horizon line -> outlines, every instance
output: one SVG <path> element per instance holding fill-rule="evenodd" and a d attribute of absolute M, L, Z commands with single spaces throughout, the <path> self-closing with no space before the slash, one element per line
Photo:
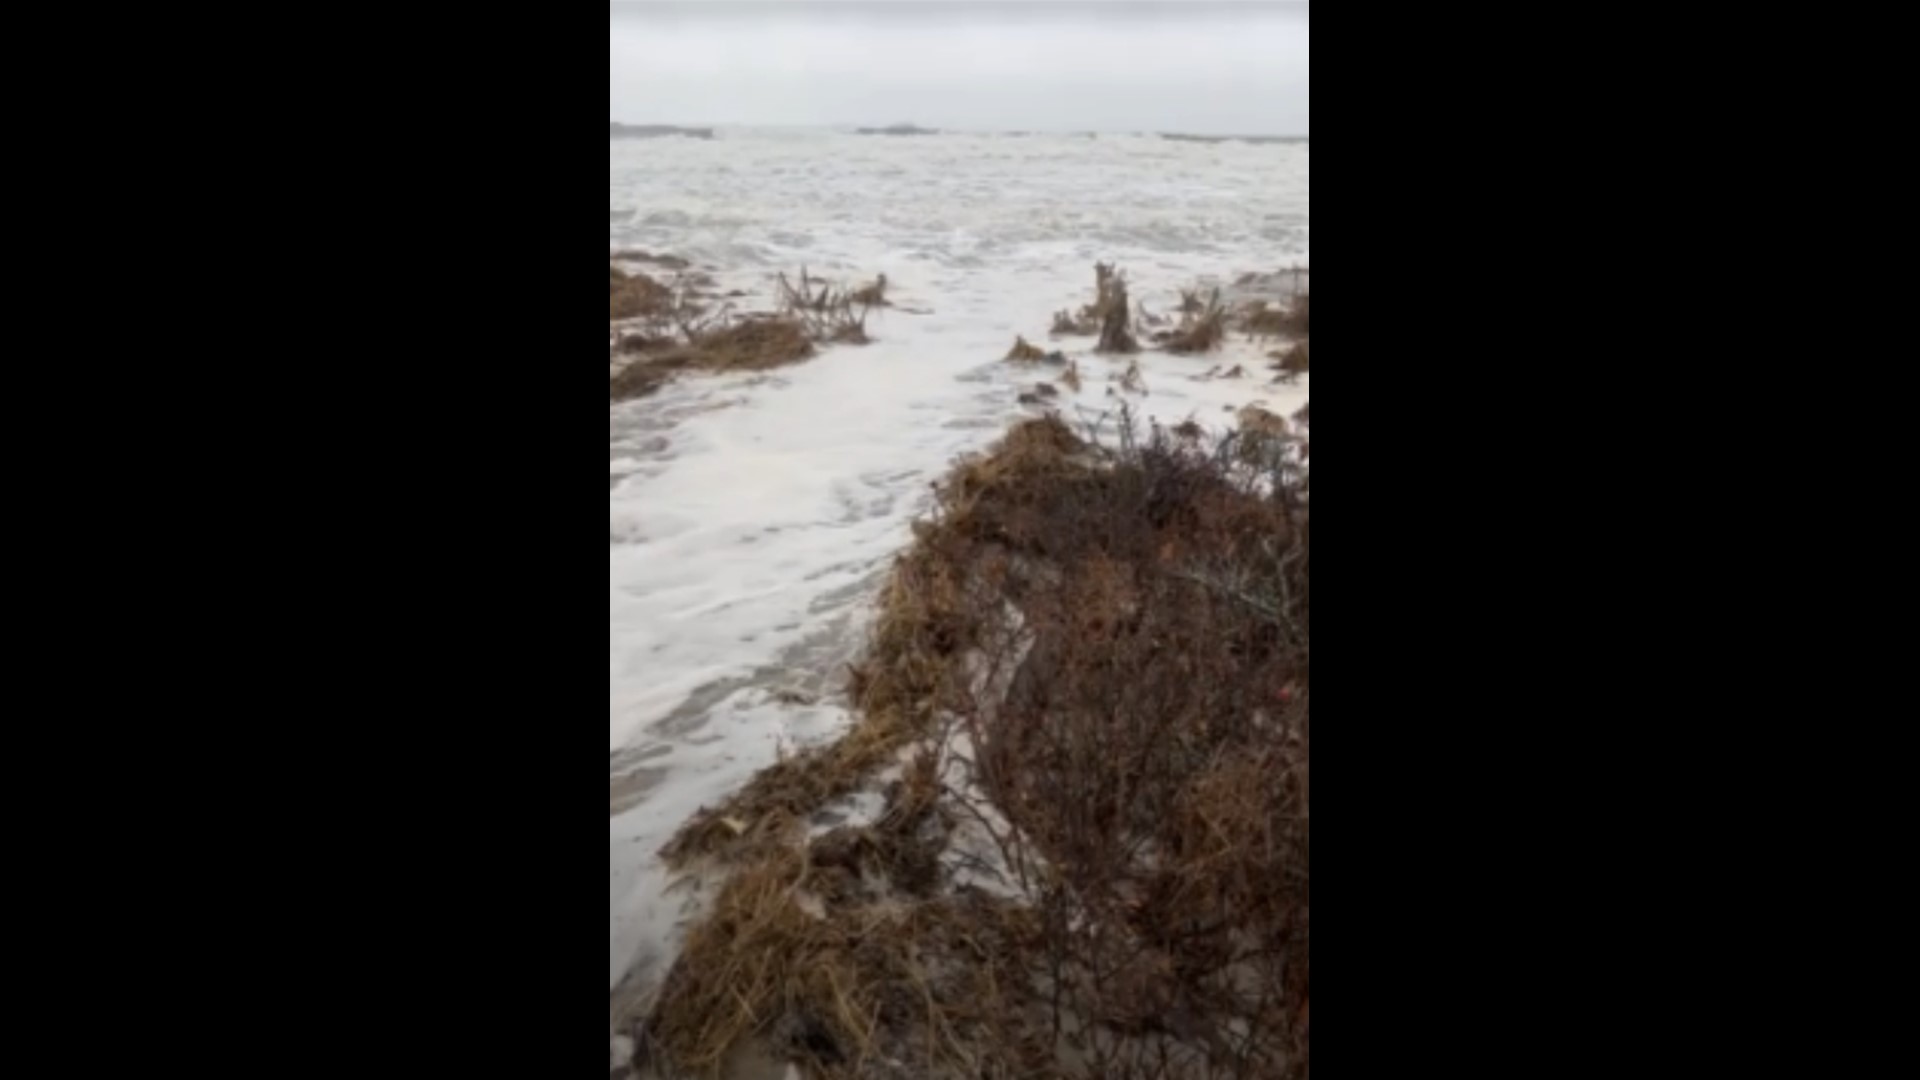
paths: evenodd
<path fill-rule="evenodd" d="M 933 134 L 1086 135 L 1170 135 L 1225 139 L 1279 139 L 1308 140 L 1306 133 L 1275 133 L 1190 131 L 1170 129 L 1116 129 L 1108 128 L 1036 129 L 956 126 L 924 129 Z M 618 121 L 610 118 L 610 124 L 626 127 L 655 127 L 700 129 L 755 128 L 795 130 L 876 129 L 903 125 L 898 121 L 889 123 L 839 122 L 786 123 L 727 121 L 672 122 L 664 121 Z M 916 123 L 905 122 L 907 126 L 919 127 Z"/>

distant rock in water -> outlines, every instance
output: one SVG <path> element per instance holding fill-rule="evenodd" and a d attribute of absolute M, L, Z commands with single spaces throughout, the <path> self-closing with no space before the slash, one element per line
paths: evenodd
<path fill-rule="evenodd" d="M 939 130 L 922 128 L 910 124 L 897 124 L 878 128 L 857 128 L 857 134 L 866 135 L 906 136 L 911 135 L 935 135 L 940 134 Z"/>
<path fill-rule="evenodd" d="M 681 127 L 670 125 L 627 125 L 616 122 L 610 122 L 610 138 L 655 138 L 675 136 L 709 140 L 713 138 L 713 128 L 701 128 Z"/>
<path fill-rule="evenodd" d="M 1168 133 L 1162 132 L 1159 136 L 1166 141 L 1212 144 L 1227 142 L 1239 142 L 1251 144 L 1307 144 L 1309 140 L 1303 136 L 1221 136 Z"/>

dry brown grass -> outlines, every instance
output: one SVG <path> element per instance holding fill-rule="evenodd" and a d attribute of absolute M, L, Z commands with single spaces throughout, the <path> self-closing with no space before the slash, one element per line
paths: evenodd
<path fill-rule="evenodd" d="M 1076 1008 L 1117 1038 L 1091 1052 L 1085 1075 L 1304 1075 L 1306 1050 L 1307 788 L 1306 520 L 1291 500 L 1258 495 L 1255 471 L 1224 464 L 1219 449 L 1155 438 L 1102 471 L 1054 478 L 1044 496 L 977 503 L 968 533 L 1016 546 L 1060 575 L 1036 578 L 1017 601 L 1031 639 L 1002 707 L 966 714 L 983 786 L 1014 828 L 1015 857 L 1037 881 L 1050 970 L 1084 972 L 1071 986 Z M 1158 1072 L 1171 1045 L 1187 1067 Z"/>
<path fill-rule="evenodd" d="M 1281 469 L 1243 466 L 1232 442 L 1205 447 L 1196 431 L 1095 448 L 1053 417 L 1018 424 L 992 452 L 961 461 L 938 490 L 938 511 L 895 567 L 871 649 L 850 685 L 859 716 L 844 745 L 784 765 L 676 838 L 670 860 L 704 852 L 743 862 L 673 969 L 645 1032 L 660 1057 L 694 1071 L 713 1069 L 737 1043 L 757 1040 L 817 1077 L 1305 1077 L 1307 1070 L 1308 523 L 1298 486 Z M 874 826 L 839 829 L 799 848 L 797 821 L 920 738 L 941 748 L 956 724 L 971 751 L 958 784 L 932 751 L 915 756 Z M 941 851 L 954 827 L 971 821 L 992 835 L 1017 902 L 952 888 Z"/>
<path fill-rule="evenodd" d="M 641 395 L 632 392 L 633 387 L 649 393 L 675 374 L 688 371 L 715 373 L 767 370 L 803 361 L 815 354 L 815 346 L 798 325 L 770 316 L 722 323 L 716 328 L 697 331 L 662 348 L 658 339 L 629 338 L 630 352 L 636 353 L 609 384 L 613 401 Z"/>
<path fill-rule="evenodd" d="M 712 306 L 712 278 L 700 273 L 677 273 L 664 281 L 642 272 L 628 272 L 610 264 L 610 322 L 638 323 L 644 336 L 659 337 L 693 326 L 697 328 L 725 315 L 730 309 L 724 306 L 717 311 Z"/>
<path fill-rule="evenodd" d="M 610 321 L 662 315 L 670 311 L 673 301 L 673 291 L 645 273 L 628 273 L 610 264 Z"/>
<path fill-rule="evenodd" d="M 610 379 L 610 400 L 625 400 L 655 392 L 676 373 L 693 370 L 715 373 L 767 370 L 804 361 L 814 355 L 816 348 L 805 327 L 790 319 L 763 316 L 724 322 L 712 327 L 686 329 L 683 337 L 662 348 L 661 339 L 630 337 L 622 341 L 627 351 L 640 354 Z"/>
<path fill-rule="evenodd" d="M 687 365 L 710 371 L 766 370 L 796 363 L 814 356 L 815 344 L 804 326 L 790 319 L 778 317 L 754 317 L 740 320 L 718 329 L 698 334 L 689 351 Z"/>
<path fill-rule="evenodd" d="M 656 392 L 678 372 L 692 370 L 708 372 L 760 371 L 801 362 L 815 355 L 821 345 L 869 343 L 864 322 L 871 305 L 856 303 L 849 292 L 814 281 L 803 269 L 797 285 L 782 275 L 778 278 L 780 313 L 737 314 L 730 300 L 714 306 L 712 277 L 696 273 L 680 273 L 668 283 L 612 266 L 610 272 L 613 321 L 622 323 L 613 337 L 611 352 L 619 369 L 610 378 L 610 400 L 626 400 Z M 873 286 L 884 292 L 884 276 Z"/>
<path fill-rule="evenodd" d="M 1182 291 L 1182 318 L 1178 328 L 1154 334 L 1155 339 L 1169 352 L 1180 354 L 1194 354 L 1215 351 L 1225 342 L 1227 331 L 1228 312 L 1221 300 L 1219 289 L 1215 289 L 1202 300 L 1196 291 Z"/>
<path fill-rule="evenodd" d="M 633 363 L 624 367 L 610 377 L 610 401 L 631 400 L 648 396 L 664 387 L 672 379 L 673 371 L 644 363 Z"/>
<path fill-rule="evenodd" d="M 1077 316 L 1065 310 L 1055 313 L 1050 332 L 1052 336 L 1090 336 L 1098 332 L 1099 328 L 1097 323 L 1083 316 Z"/>
<path fill-rule="evenodd" d="M 800 848 L 786 847 L 741 872 L 722 892 L 709 919 L 693 932 L 641 1034 L 653 1056 L 690 1075 L 711 1075 L 738 1045 L 753 1043 L 821 1078 L 1044 1076 L 1051 1061 L 1041 1022 L 1020 996 L 1031 975 L 1023 959 L 1032 955 L 1040 929 L 1031 912 L 977 893 L 937 897 L 934 847 L 943 826 L 932 804 L 938 789 L 928 784 L 913 794 L 896 793 L 883 820 L 870 828 L 836 830 Z"/>
<path fill-rule="evenodd" d="M 791 280 L 783 273 L 777 279 L 782 314 L 804 323 L 811 337 L 818 341 L 847 344 L 867 344 L 866 319 L 873 307 L 884 302 L 885 281 L 884 276 L 876 284 L 857 291 L 853 291 L 814 279 L 803 267 L 797 280 Z"/>
<path fill-rule="evenodd" d="M 1009 362 L 1036 363 L 1046 359 L 1047 353 L 1038 347 L 1033 345 L 1022 336 L 1017 338 L 1015 343 L 1004 359 Z"/>
<path fill-rule="evenodd" d="M 1130 304 L 1124 275 L 1113 265 L 1098 262 L 1095 267 L 1096 279 L 1095 300 L 1075 313 L 1063 310 L 1055 314 L 1050 333 L 1056 336 L 1076 335 L 1080 336 L 1099 335 L 1094 351 L 1106 353 L 1128 353 L 1138 351 L 1139 345 L 1133 334 L 1133 310 Z"/>
<path fill-rule="evenodd" d="M 1284 438 L 1290 435 L 1290 427 L 1285 419 L 1259 405 L 1250 405 L 1241 409 L 1238 415 L 1238 423 L 1242 432 L 1273 438 Z"/>
<path fill-rule="evenodd" d="M 1269 358 L 1273 361 L 1271 369 L 1279 373 L 1281 381 L 1294 381 L 1301 375 L 1310 373 L 1310 343 L 1304 340 L 1283 351 L 1276 351 L 1269 354 Z"/>
<path fill-rule="evenodd" d="M 1097 300 L 1091 313 L 1099 326 L 1099 338 L 1095 348 L 1095 352 L 1125 354 L 1139 351 L 1139 344 L 1132 334 L 1132 308 L 1129 301 L 1125 277 L 1116 267 L 1104 264 L 1096 264 Z"/>

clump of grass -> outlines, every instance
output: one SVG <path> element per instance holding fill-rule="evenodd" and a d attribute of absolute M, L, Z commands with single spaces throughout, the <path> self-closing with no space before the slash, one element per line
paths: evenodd
<path fill-rule="evenodd" d="M 1105 264 L 1096 264 L 1097 299 L 1092 313 L 1099 326 L 1099 338 L 1095 348 L 1096 352 L 1125 354 L 1139 351 L 1139 345 L 1131 331 L 1131 308 L 1124 276 L 1116 267 Z"/>
<path fill-rule="evenodd" d="M 1282 473 L 1294 473 L 1299 467 L 1293 451 L 1299 450 L 1298 460 L 1304 461 L 1305 445 L 1296 438 L 1287 420 L 1258 404 L 1243 407 L 1238 414 L 1239 438 L 1234 448 L 1240 460 L 1255 468 Z"/>
<path fill-rule="evenodd" d="M 655 392 L 677 373 L 693 370 L 715 373 L 767 370 L 800 362 L 814 356 L 816 346 L 801 323 L 786 318 L 762 316 L 684 328 L 683 339 L 663 347 L 658 339 L 647 339 L 644 346 L 639 338 L 629 338 L 639 356 L 610 379 L 610 400 L 626 400 Z"/>
<path fill-rule="evenodd" d="M 673 291 L 647 274 L 637 272 L 630 274 L 610 264 L 610 321 L 662 315 L 670 311 L 673 303 Z"/>
<path fill-rule="evenodd" d="M 1276 351 L 1269 354 L 1269 358 L 1273 361 L 1270 368 L 1279 374 L 1279 381 L 1290 382 L 1297 381 L 1299 376 L 1310 373 L 1310 345 L 1308 341 L 1300 341 L 1284 351 Z"/>
<path fill-rule="evenodd" d="M 1065 309 L 1055 313 L 1050 331 L 1053 336 L 1089 336 L 1098 332 L 1098 324 L 1083 316 L 1076 316 Z"/>
<path fill-rule="evenodd" d="M 662 388 L 672 377 L 672 370 L 645 363 L 633 363 L 624 367 L 610 377 L 610 400 L 615 401 L 631 400 L 648 396 Z"/>
<path fill-rule="evenodd" d="M 1176 329 L 1157 333 L 1154 337 L 1167 351 L 1178 354 L 1194 354 L 1215 351 L 1225 341 L 1227 329 L 1227 311 L 1216 288 L 1203 300 L 1199 298 L 1197 291 L 1182 290 L 1182 321 Z"/>
<path fill-rule="evenodd" d="M 780 312 L 738 315 L 730 302 L 711 307 L 712 278 L 702 274 L 677 274 L 669 285 L 613 266 L 610 275 L 614 297 L 614 321 L 639 320 L 639 328 L 619 328 L 613 339 L 613 354 L 627 363 L 610 378 L 610 400 L 622 400 L 654 393 L 678 372 L 693 370 L 716 372 L 764 370 L 800 362 L 813 356 L 822 344 L 868 344 L 865 322 L 870 306 L 856 303 L 847 291 L 815 281 L 803 270 L 796 285 L 783 275 L 778 278 Z"/>
<path fill-rule="evenodd" d="M 1060 311 L 1055 313 L 1050 333 L 1056 336 L 1099 336 L 1095 351 L 1107 353 L 1126 353 L 1138 351 L 1138 344 L 1132 336 L 1132 312 L 1123 275 L 1112 264 L 1096 263 L 1096 299 L 1076 312 Z"/>
<path fill-rule="evenodd" d="M 946 897 L 931 894 L 937 870 L 925 838 L 938 788 L 928 781 L 923 804 L 898 795 L 882 821 L 871 828 L 836 830 L 804 849 L 786 848 L 745 869 L 722 890 L 707 921 L 693 931 L 641 1033 L 654 1058 L 682 1075 L 714 1075 L 739 1045 L 757 1042 L 777 1060 L 798 1062 L 808 1076 L 828 1078 L 1038 1076 L 1054 1061 L 1041 1024 L 1024 1007 L 1024 988 L 1034 977 L 1027 962 L 1043 929 L 1029 910 L 976 893 Z"/>
<path fill-rule="evenodd" d="M 1004 359 L 1009 362 L 1036 363 L 1045 360 L 1048 355 L 1045 351 L 1027 341 L 1024 337 L 1020 335 Z"/>
<path fill-rule="evenodd" d="M 1286 333 L 1287 318 L 1285 310 L 1270 307 L 1265 300 L 1253 302 L 1243 313 L 1241 319 L 1242 328 L 1251 335 L 1258 337 L 1275 337 Z"/>
<path fill-rule="evenodd" d="M 702 274 L 677 273 L 665 282 L 642 272 L 627 272 L 616 266 L 610 266 L 610 322 L 642 321 L 649 333 L 656 335 L 708 317 L 712 279 Z"/>
<path fill-rule="evenodd" d="M 1250 334 L 1257 337 L 1307 337 L 1309 333 L 1309 316 L 1310 294 L 1301 293 L 1293 297 L 1285 306 L 1271 307 L 1266 300 L 1255 301 L 1242 313 L 1241 326 Z"/>
<path fill-rule="evenodd" d="M 1259 405 L 1250 405 L 1241 409 L 1238 415 L 1239 426 L 1243 432 L 1270 438 L 1287 438 L 1291 433 L 1287 420 Z"/>
<path fill-rule="evenodd" d="M 814 355 L 815 346 L 804 325 L 792 319 L 779 317 L 759 317 L 743 319 L 696 335 L 687 358 L 687 365 L 711 371 L 765 370 L 797 363 Z"/>
<path fill-rule="evenodd" d="M 784 273 L 777 278 L 782 313 L 806 325 L 811 336 L 819 341 L 846 344 L 867 344 L 870 340 L 866 331 L 867 314 L 884 298 L 884 277 L 875 285 L 856 292 L 812 279 L 803 266 L 797 281 L 790 281 Z M 872 299 L 860 299 L 864 294 Z"/>

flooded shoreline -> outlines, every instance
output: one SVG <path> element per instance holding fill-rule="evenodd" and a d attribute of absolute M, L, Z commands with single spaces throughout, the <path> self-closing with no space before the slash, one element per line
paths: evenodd
<path fill-rule="evenodd" d="M 1094 357 L 1085 341 L 1048 339 L 1053 313 L 1086 300 L 1092 262 L 1112 258 L 1128 271 L 1137 300 L 1170 311 L 1183 287 L 1306 263 L 1306 149 L 1303 145 L 1182 147 L 1162 141 L 1018 140 L 1024 151 L 981 149 L 982 140 L 848 139 L 658 140 L 611 146 L 610 247 L 675 253 L 714 274 L 717 290 L 764 295 L 774 274 L 804 266 L 847 282 L 887 273 L 899 305 L 872 318 L 870 346 L 832 349 L 791 368 L 677 380 L 643 400 L 610 405 L 610 1026 L 646 1001 L 711 887 L 668 875 L 656 854 L 682 823 L 785 755 L 831 742 L 851 724 L 844 677 L 865 646 L 882 582 L 955 457 L 981 448 L 1036 408 L 1019 401 L 1042 377 L 1001 360 L 1016 335 L 1068 351 L 1085 385 L 1049 405 L 1070 418 L 1092 420 L 1112 410 L 1126 369 L 1137 358 L 1144 392 L 1129 398 L 1147 417 L 1224 431 L 1252 403 L 1284 417 L 1306 402 L 1307 385 L 1272 386 L 1266 346 L 1242 339 L 1203 356 Z"/>

